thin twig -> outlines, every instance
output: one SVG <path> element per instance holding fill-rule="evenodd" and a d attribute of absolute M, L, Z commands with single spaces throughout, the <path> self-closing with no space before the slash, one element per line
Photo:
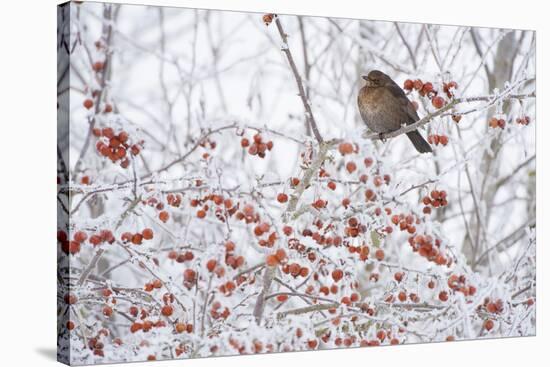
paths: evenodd
<path fill-rule="evenodd" d="M 77 282 L 77 285 L 80 286 L 84 283 L 90 274 L 96 266 L 100 258 L 104 252 L 105 251 L 103 248 L 99 248 L 85 270 L 82 273 L 80 277 Z"/>
<path fill-rule="evenodd" d="M 414 70 L 418 69 L 415 55 L 406 39 L 403 34 L 401 30 L 398 22 L 394 22 L 395 27 L 398 33 L 398 34 L 406 48 L 409 54 L 410 59 L 413 66 Z"/>
<path fill-rule="evenodd" d="M 305 111 L 306 118 L 313 133 L 318 143 L 320 144 L 324 141 L 320 133 L 312 111 L 310 103 L 307 97 L 301 77 L 298 71 L 291 52 L 288 46 L 287 39 L 288 36 L 283 29 L 279 18 L 276 18 L 276 22 L 277 28 L 283 42 L 282 50 L 285 54 L 287 58 L 291 68 L 296 81 L 300 96 L 306 112 Z"/>

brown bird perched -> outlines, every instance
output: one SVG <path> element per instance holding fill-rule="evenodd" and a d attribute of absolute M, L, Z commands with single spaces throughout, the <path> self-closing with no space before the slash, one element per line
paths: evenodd
<path fill-rule="evenodd" d="M 410 125 L 419 120 L 419 117 L 412 103 L 407 97 L 404 92 L 389 76 L 378 70 L 374 70 L 362 77 L 366 82 L 365 86 L 360 89 L 358 96 L 358 106 L 362 118 L 370 130 L 380 134 L 398 130 L 402 124 Z M 410 132 L 406 133 L 416 149 L 420 153 L 432 152 L 431 147 L 416 129 L 415 130 Z"/>

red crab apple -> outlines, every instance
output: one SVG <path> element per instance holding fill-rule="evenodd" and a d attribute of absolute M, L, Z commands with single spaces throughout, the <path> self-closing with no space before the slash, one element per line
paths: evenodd
<path fill-rule="evenodd" d="M 83 103 L 83 106 L 87 109 L 89 110 L 90 109 L 94 106 L 94 103 L 92 99 L 85 99 Z"/>
<path fill-rule="evenodd" d="M 288 199 L 288 195 L 284 193 L 279 193 L 277 196 L 277 201 L 280 203 L 286 203 Z"/>
<path fill-rule="evenodd" d="M 153 230 L 151 228 L 147 228 L 142 231 L 142 235 L 145 240 L 151 240 L 153 237 Z"/>
<path fill-rule="evenodd" d="M 435 108 L 439 109 L 443 107 L 445 105 L 445 101 L 442 97 L 438 96 L 437 96 L 432 99 L 432 104 Z"/>
<path fill-rule="evenodd" d="M 337 282 L 343 278 L 343 271 L 340 269 L 337 269 L 333 270 L 331 275 L 334 281 Z"/>

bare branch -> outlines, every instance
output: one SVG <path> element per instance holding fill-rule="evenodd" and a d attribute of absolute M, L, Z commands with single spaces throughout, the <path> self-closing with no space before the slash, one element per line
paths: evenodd
<path fill-rule="evenodd" d="M 291 52 L 288 45 L 287 40 L 288 35 L 284 31 L 281 23 L 279 18 L 277 16 L 276 21 L 277 28 L 283 43 L 282 51 L 284 52 L 290 65 L 292 71 L 296 81 L 297 86 L 299 91 L 299 95 L 302 101 L 305 111 L 306 118 L 317 141 L 320 145 L 323 141 L 323 139 L 318 129 L 311 107 L 310 103 L 307 97 L 301 77 L 298 71 Z"/>

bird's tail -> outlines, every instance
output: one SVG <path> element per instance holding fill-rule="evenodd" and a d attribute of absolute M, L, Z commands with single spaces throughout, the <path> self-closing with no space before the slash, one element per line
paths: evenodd
<path fill-rule="evenodd" d="M 419 153 L 425 153 L 432 152 L 432 149 L 430 145 L 422 136 L 417 130 L 414 131 L 406 133 L 408 137 L 411 141 L 416 149 Z"/>

